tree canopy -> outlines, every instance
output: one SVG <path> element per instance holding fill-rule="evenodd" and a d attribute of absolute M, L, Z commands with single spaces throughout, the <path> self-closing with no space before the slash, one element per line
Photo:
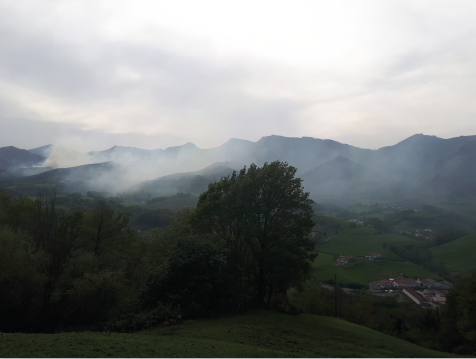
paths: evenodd
<path fill-rule="evenodd" d="M 297 286 L 310 274 L 311 264 L 315 257 L 314 245 L 308 236 L 314 224 L 312 220 L 313 211 L 311 206 L 313 202 L 309 197 L 309 193 L 304 192 L 300 179 L 295 177 L 296 169 L 286 163 L 276 161 L 269 164 L 265 163 L 263 167 L 251 166 L 209 185 L 208 190 L 200 195 L 193 224 L 199 232 L 221 235 L 227 242 L 233 254 L 233 258 L 241 274 L 240 281 L 243 302 L 251 301 L 260 306 L 265 300 L 269 304 L 273 296 L 284 294 L 290 286 Z"/>

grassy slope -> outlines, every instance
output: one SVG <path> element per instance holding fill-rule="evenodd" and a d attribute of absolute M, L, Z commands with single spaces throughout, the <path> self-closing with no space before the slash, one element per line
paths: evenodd
<path fill-rule="evenodd" d="M 347 234 L 339 234 L 336 236 L 332 237 L 330 241 L 323 243 L 316 244 L 316 251 L 342 255 L 364 256 L 367 252 L 380 252 L 384 258 L 393 259 L 397 259 L 395 255 L 387 249 L 383 248 L 383 244 L 387 243 L 387 248 L 394 244 L 397 245 L 404 243 L 411 243 L 416 241 L 404 236 L 391 234 L 379 235 L 354 235 L 345 233 Z"/>
<path fill-rule="evenodd" d="M 430 250 L 434 258 L 439 261 L 443 261 L 450 266 L 450 270 L 464 272 L 476 269 L 476 262 L 474 254 L 476 250 L 476 234 L 470 234 L 454 241 L 431 248 Z"/>
<path fill-rule="evenodd" d="M 320 253 L 313 264 L 313 277 L 318 280 L 324 280 L 333 279 L 336 274 L 338 282 L 346 284 L 349 283 L 360 283 L 366 285 L 372 281 L 396 276 L 402 273 L 406 276 L 413 277 L 440 279 L 441 278 L 433 274 L 422 267 L 413 263 L 401 261 L 389 260 L 367 261 L 360 261 L 344 266 L 334 267 L 334 256 L 330 254 Z"/>
<path fill-rule="evenodd" d="M 133 334 L 105 333 L 70 333 L 45 335 L 41 334 L 0 334 L 0 356 L 5 357 L 147 357 L 450 357 L 449 354 L 429 350 L 390 336 L 335 318 L 307 315 L 291 316 L 272 312 L 262 311 L 245 315 L 197 321 L 188 321 L 181 325 L 163 328 L 159 327 Z"/>

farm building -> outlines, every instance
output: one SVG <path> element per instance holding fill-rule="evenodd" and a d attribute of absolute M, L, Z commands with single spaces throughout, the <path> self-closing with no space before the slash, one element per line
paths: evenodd
<path fill-rule="evenodd" d="M 420 287 L 421 286 L 427 288 L 431 288 L 440 287 L 441 285 L 442 284 L 430 278 L 426 279 L 419 280 Z"/>
<path fill-rule="evenodd" d="M 369 287 L 373 294 L 374 293 L 381 293 L 383 291 L 379 283 L 379 281 L 375 281 L 370 283 L 369 282 Z"/>
<path fill-rule="evenodd" d="M 378 252 L 373 252 L 365 254 L 365 259 L 372 260 L 379 259 L 381 258 L 381 254 Z"/>
<path fill-rule="evenodd" d="M 382 289 L 393 289 L 393 285 L 392 281 L 385 279 L 379 281 L 379 284 Z"/>
<path fill-rule="evenodd" d="M 446 304 L 446 297 L 434 296 L 436 297 L 432 297 L 431 300 L 435 303 L 439 305 Z"/>
<path fill-rule="evenodd" d="M 398 279 L 394 281 L 394 283 L 395 287 L 399 289 L 403 288 L 412 287 L 418 287 L 418 283 L 410 279 Z"/>
<path fill-rule="evenodd" d="M 338 260 L 337 258 L 337 263 L 341 265 L 347 264 L 348 263 L 353 262 L 355 261 L 355 257 L 350 255 L 346 255 L 348 256 L 341 256 Z"/>
<path fill-rule="evenodd" d="M 424 292 L 426 294 L 438 297 L 446 297 L 447 291 L 433 290 L 435 289 L 425 289 Z"/>
<path fill-rule="evenodd" d="M 403 291 L 406 295 L 416 303 L 420 305 L 428 303 L 428 300 L 419 293 L 410 288 L 404 288 Z"/>

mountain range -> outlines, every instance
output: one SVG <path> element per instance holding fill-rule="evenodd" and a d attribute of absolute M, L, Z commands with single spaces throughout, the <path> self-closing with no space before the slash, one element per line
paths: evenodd
<path fill-rule="evenodd" d="M 436 193 L 463 194 L 476 195 L 476 136 L 463 136 L 446 139 L 420 134 L 416 134 L 394 145 L 374 150 L 360 148 L 330 140 L 325 140 L 308 137 L 294 138 L 279 136 L 266 136 L 255 142 L 237 139 L 231 139 L 222 145 L 211 149 L 201 149 L 191 143 L 164 149 L 147 150 L 133 147 L 115 146 L 107 150 L 84 153 L 49 145 L 29 150 L 7 147 L 0 148 L 0 186 L 13 185 L 22 182 L 37 183 L 82 181 L 85 189 L 115 192 L 130 191 L 146 191 L 154 193 L 188 192 L 198 194 L 205 190 L 209 183 L 253 163 L 259 166 L 276 160 L 284 161 L 297 168 L 297 176 L 302 178 L 306 190 L 311 192 L 311 197 L 328 198 L 346 197 L 351 198 L 363 197 L 379 199 L 408 197 Z"/>

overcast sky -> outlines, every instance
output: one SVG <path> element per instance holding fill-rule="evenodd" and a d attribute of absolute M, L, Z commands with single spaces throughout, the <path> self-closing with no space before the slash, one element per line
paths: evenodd
<path fill-rule="evenodd" d="M 105 149 L 115 144 L 149 148 L 162 148 L 192 142 L 202 148 L 216 147 L 232 137 L 254 141 L 271 134 L 295 137 L 307 136 L 338 141 L 365 148 L 376 148 L 394 144 L 418 132 L 445 138 L 476 134 L 476 1 L 334 1 L 256 1 L 180 1 L 24 0 L 20 1 L 0 0 L 0 147 L 11 145 L 23 148 L 31 148 L 50 143 L 65 143 L 93 150 Z"/>

